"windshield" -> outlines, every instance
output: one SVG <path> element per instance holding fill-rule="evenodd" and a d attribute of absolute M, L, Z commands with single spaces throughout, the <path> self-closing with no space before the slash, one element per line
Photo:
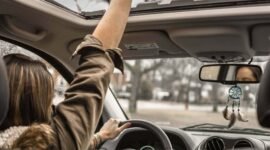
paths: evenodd
<path fill-rule="evenodd" d="M 203 82 L 199 80 L 199 70 L 203 63 L 193 58 L 167 58 L 165 59 L 153 59 L 129 60 L 125 61 L 125 72 L 123 76 L 120 72 L 115 72 L 113 78 L 111 86 L 121 105 L 130 118 L 135 119 L 142 119 L 151 121 L 159 125 L 177 127 L 182 128 L 197 125 L 212 128 L 214 123 L 220 125 L 218 130 L 228 126 L 229 122 L 223 118 L 222 112 L 225 108 L 228 97 L 228 89 L 232 86 L 209 82 Z M 233 127 L 234 128 L 244 128 L 263 129 L 258 123 L 256 113 L 256 96 L 258 89 L 258 84 L 239 84 L 243 91 L 240 110 L 249 121 L 247 122 L 243 122 L 237 121 Z M 254 62 L 251 64 L 258 64 L 264 69 L 266 62 Z M 228 107 L 231 111 L 231 106 Z"/>
<path fill-rule="evenodd" d="M 250 4 L 265 3 L 266 1 L 243 0 L 133 0 L 132 3 L 132 9 L 131 14 L 137 12 L 144 12 L 152 13 L 158 11 L 170 11 L 175 9 L 178 10 L 182 10 L 200 8 L 221 7 L 227 6 L 244 5 Z M 108 8 L 110 0 L 45 0 L 47 1 L 55 4 L 64 8 L 68 9 L 72 11 L 88 17 L 98 16 L 102 15 L 107 8 Z"/>

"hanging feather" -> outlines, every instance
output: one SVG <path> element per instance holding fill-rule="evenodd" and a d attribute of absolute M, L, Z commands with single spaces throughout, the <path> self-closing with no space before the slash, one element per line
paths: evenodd
<path fill-rule="evenodd" d="M 230 121 L 228 125 L 228 128 L 230 128 L 235 124 L 236 120 L 236 115 L 234 111 L 233 111 L 230 116 Z"/>
<path fill-rule="evenodd" d="M 231 115 L 228 110 L 228 106 L 227 105 L 223 111 L 222 110 L 223 116 L 226 120 L 230 120 L 230 115 Z"/>
<path fill-rule="evenodd" d="M 248 122 L 248 119 L 245 118 L 243 112 L 242 114 L 239 110 L 238 113 L 238 117 L 237 117 L 239 121 L 246 122 Z"/>

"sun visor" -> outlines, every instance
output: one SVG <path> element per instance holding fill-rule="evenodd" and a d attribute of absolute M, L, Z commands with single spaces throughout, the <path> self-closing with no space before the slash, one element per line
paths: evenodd
<path fill-rule="evenodd" d="M 135 32 L 125 33 L 125 34 L 121 43 L 119 47 L 123 49 L 123 55 L 125 59 L 146 58 L 157 58 L 164 57 L 187 56 L 187 53 L 182 49 L 178 47 L 175 43 L 171 41 L 169 37 L 165 32 L 159 31 L 147 31 L 145 32 Z"/>
<path fill-rule="evenodd" d="M 208 61 L 206 62 L 217 61 L 221 62 L 240 61 L 244 61 L 248 59 L 254 55 L 254 51 L 250 48 L 248 32 L 244 29 L 231 27 L 193 27 L 191 28 L 185 28 L 173 30 L 170 30 L 169 34 L 171 38 L 178 46 L 183 48 L 188 53 L 192 56 L 197 58 L 202 61 Z"/>
<path fill-rule="evenodd" d="M 260 55 L 267 54 L 270 52 L 270 24 L 266 24 L 264 25 L 257 25 L 254 27 L 253 28 L 251 33 L 252 37 L 252 48 L 256 50 L 256 54 Z"/>

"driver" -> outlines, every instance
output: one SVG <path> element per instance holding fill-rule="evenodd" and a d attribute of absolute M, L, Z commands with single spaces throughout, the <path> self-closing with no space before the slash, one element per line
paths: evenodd
<path fill-rule="evenodd" d="M 260 74 L 260 69 L 259 71 L 256 67 L 248 66 L 240 66 L 242 67 L 238 67 L 236 70 L 236 81 L 249 81 L 254 82 L 258 81 L 260 77 L 259 78 Z"/>
<path fill-rule="evenodd" d="M 11 93 L 8 114 L 0 128 L 0 149 L 33 149 L 37 150 L 58 149 L 65 150 L 88 149 L 88 148 L 95 149 L 95 145 L 102 141 L 99 136 L 94 136 L 94 132 L 102 112 L 105 95 L 109 85 L 111 76 L 115 67 L 123 71 L 123 63 L 121 54 L 121 50 L 117 48 L 122 37 L 127 21 L 131 5 L 131 0 L 110 0 L 110 6 L 96 28 L 92 35 L 86 35 L 83 41 L 77 48 L 73 56 L 80 55 L 79 66 L 75 73 L 74 78 L 65 94 L 65 100 L 55 108 L 55 115 L 51 118 L 52 110 L 51 106 L 54 91 L 52 78 L 46 67 L 42 62 L 30 59 L 23 56 L 7 56 L 5 59 L 8 72 L 10 88 Z M 117 134 L 129 125 L 115 128 L 118 123 L 113 123 L 115 129 Z M 113 126 L 111 123 L 105 128 L 109 129 Z M 94 146 L 91 146 L 91 139 Z"/>

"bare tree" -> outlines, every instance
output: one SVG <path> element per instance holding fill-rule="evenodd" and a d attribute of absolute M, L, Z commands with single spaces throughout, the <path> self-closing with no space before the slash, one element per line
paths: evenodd
<path fill-rule="evenodd" d="M 82 7 L 79 2 L 79 0 L 74 0 L 74 1 L 76 5 L 77 10 L 80 14 L 83 10 L 83 9 L 87 7 L 91 1 L 92 2 L 95 1 L 97 4 L 98 0 L 91 0 L 93 1 L 87 0 L 85 1 L 87 2 L 85 5 L 84 3 L 84 8 Z M 104 0 L 100 0 L 102 1 Z"/>
<path fill-rule="evenodd" d="M 126 68 L 130 70 L 132 74 L 132 78 L 131 83 L 132 81 L 131 97 L 129 103 L 129 112 L 132 113 L 136 113 L 137 105 L 137 97 L 140 85 L 142 78 L 142 76 L 162 66 L 163 62 L 164 61 L 155 61 L 154 63 L 147 67 L 142 66 L 142 60 L 136 60 L 134 65 L 130 65 L 129 63 L 125 63 Z"/>
<path fill-rule="evenodd" d="M 169 87 L 165 87 L 163 88 L 171 89 L 172 93 L 177 93 L 177 95 L 174 95 L 174 101 L 178 102 L 182 101 L 185 105 L 185 109 L 188 110 L 190 101 L 189 98 L 189 94 L 191 90 L 198 91 L 198 96 L 196 97 L 200 98 L 200 88 L 202 87 L 191 87 L 191 83 L 198 83 L 198 71 L 201 64 L 202 63 L 197 60 L 189 58 L 184 58 L 186 59 L 172 59 L 164 64 L 164 67 L 162 67 L 161 72 L 163 78 L 163 82 L 167 84 L 161 84 L 164 86 L 172 86 L 171 88 Z M 175 86 L 175 83 L 177 83 L 177 86 Z"/>
<path fill-rule="evenodd" d="M 214 83 L 212 84 L 213 88 L 212 93 L 213 106 L 212 111 L 214 112 L 218 112 L 218 106 L 219 98 L 218 94 L 219 84 L 218 83 Z"/>

